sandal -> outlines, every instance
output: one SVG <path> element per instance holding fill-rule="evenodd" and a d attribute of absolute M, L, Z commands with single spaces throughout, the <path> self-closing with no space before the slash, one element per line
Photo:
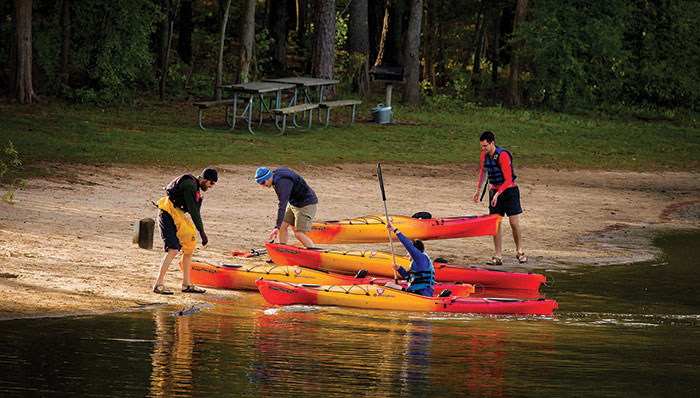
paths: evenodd
<path fill-rule="evenodd" d="M 527 263 L 528 259 L 525 255 L 524 252 L 520 252 L 516 254 L 516 258 L 517 258 L 520 264 L 522 264 Z"/>
<path fill-rule="evenodd" d="M 486 262 L 487 265 L 498 266 L 503 264 L 502 261 L 503 260 L 499 257 L 493 256 L 491 260 Z"/>
<path fill-rule="evenodd" d="M 171 291 L 165 290 L 164 284 L 158 284 L 153 287 L 153 292 L 158 294 L 167 295 L 171 295 L 174 293 Z"/>
<path fill-rule="evenodd" d="M 203 293 L 207 290 L 198 287 L 194 285 L 186 285 L 188 286 L 182 288 L 182 292 L 185 293 Z"/>

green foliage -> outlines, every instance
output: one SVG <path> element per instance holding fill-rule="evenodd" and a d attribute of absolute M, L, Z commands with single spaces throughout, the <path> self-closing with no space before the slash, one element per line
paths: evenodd
<path fill-rule="evenodd" d="M 270 56 L 265 57 L 261 54 L 270 54 L 270 49 L 274 43 L 274 40 L 271 36 L 268 29 L 263 29 L 255 33 L 255 39 L 254 44 L 255 48 L 254 53 L 254 58 L 251 62 L 250 74 L 251 72 L 250 80 L 252 81 L 264 79 L 266 71 L 271 68 L 272 57 Z"/>
<path fill-rule="evenodd" d="M 60 1 L 56 4 L 54 9 L 45 11 L 51 17 L 38 20 L 39 29 L 35 30 L 35 47 L 38 65 L 46 72 L 47 84 L 40 86 L 40 90 L 80 102 L 120 102 L 130 99 L 130 90 L 155 87 L 155 78 L 151 72 L 154 55 L 150 51 L 150 35 L 155 31 L 156 23 L 164 17 L 158 8 L 150 0 L 134 0 L 126 2 L 116 2 L 108 0 L 73 0 L 71 4 L 71 76 L 73 80 L 69 86 L 65 84 L 59 71 L 61 40 L 59 14 Z"/>
<path fill-rule="evenodd" d="M 627 72 L 625 99 L 631 103 L 642 105 L 653 105 L 665 107 L 683 107 L 700 110 L 700 33 L 697 26 L 700 17 L 700 3 L 696 1 L 647 1 L 637 0 L 633 16 L 625 38 L 627 51 L 631 54 Z"/>
<path fill-rule="evenodd" d="M 347 40 L 348 32 L 348 22 L 342 15 L 341 11 L 337 11 L 336 14 L 335 39 L 335 43 L 336 49 L 345 48 Z"/>
<path fill-rule="evenodd" d="M 590 4 L 584 0 L 571 0 L 567 1 L 543 0 L 535 3 L 530 11 L 530 20 L 513 40 L 525 39 L 526 44 L 525 55 L 530 61 L 529 73 L 525 81 L 528 99 L 531 103 L 540 104 L 558 110 L 576 110 L 589 107 L 599 101 L 607 101 L 619 96 L 622 89 L 621 82 L 625 71 L 620 66 L 626 62 L 627 55 L 623 50 L 623 31 L 629 16 L 629 11 L 624 0 L 611 0 L 607 2 L 595 2 Z"/>
<path fill-rule="evenodd" d="M 338 89 L 342 91 L 351 91 L 353 87 L 353 83 L 359 80 L 360 67 L 367 61 L 366 55 L 359 53 L 350 53 L 345 50 L 337 50 L 336 53 L 334 73 L 335 78 L 340 81 Z"/>
<path fill-rule="evenodd" d="M 8 172 L 13 172 L 20 168 L 22 164 L 19 155 L 12 142 L 8 140 L 8 144 L 0 154 L 0 181 L 4 180 Z M 9 182 L 9 187 L 7 192 L 1 196 L 2 201 L 12 204 L 14 199 L 16 185 L 23 186 L 25 181 L 19 180 L 19 181 L 15 178 L 11 178 Z"/>
<path fill-rule="evenodd" d="M 610 109 L 621 105 L 631 107 L 650 105 L 660 107 L 683 107 L 698 110 L 700 102 L 700 67 L 700 34 L 695 26 L 700 15 L 700 3 L 688 1 L 668 2 L 610 0 L 605 2 L 590 2 L 583 0 L 541 0 L 534 3 L 529 12 L 529 20 L 513 39 L 525 41 L 526 47 L 523 53 L 529 62 L 525 78 L 526 96 L 530 103 L 561 111 L 577 111 L 585 109 Z"/>

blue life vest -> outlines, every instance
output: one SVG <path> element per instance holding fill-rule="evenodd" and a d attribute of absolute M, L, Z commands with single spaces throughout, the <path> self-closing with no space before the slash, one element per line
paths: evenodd
<path fill-rule="evenodd" d="M 412 292 L 416 292 L 424 289 L 433 287 L 435 282 L 435 276 L 434 267 L 428 255 L 424 253 L 421 253 L 428 259 L 429 265 L 429 269 L 420 271 L 413 271 L 413 262 L 412 262 L 408 272 L 409 273 L 408 284 L 408 291 Z"/>
<path fill-rule="evenodd" d="M 513 158 L 509 151 L 499 147 L 496 147 L 496 150 L 492 159 L 488 154 L 485 154 L 484 167 L 488 173 L 489 182 L 495 186 L 499 186 L 505 183 L 505 178 L 502 170 L 498 162 L 500 156 L 502 152 L 506 152 L 510 156 L 511 162 L 511 169 L 512 181 L 515 182 L 516 178 L 513 167 Z"/>

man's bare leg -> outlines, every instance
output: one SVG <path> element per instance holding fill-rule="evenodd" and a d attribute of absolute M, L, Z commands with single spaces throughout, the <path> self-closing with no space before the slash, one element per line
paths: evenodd
<path fill-rule="evenodd" d="M 302 243 L 305 247 L 309 248 L 314 247 L 314 243 L 313 242 L 305 233 L 301 232 L 295 232 L 295 236 L 298 241 Z"/>
<path fill-rule="evenodd" d="M 161 262 L 156 282 L 154 286 L 162 285 L 164 280 L 165 275 L 172 261 L 175 257 L 179 251 L 175 249 L 168 249 L 167 253 L 164 256 L 161 261 Z"/>

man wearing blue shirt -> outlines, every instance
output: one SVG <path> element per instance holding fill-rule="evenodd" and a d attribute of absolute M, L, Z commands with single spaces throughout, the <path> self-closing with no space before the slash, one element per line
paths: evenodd
<path fill-rule="evenodd" d="M 310 232 L 318 201 L 315 193 L 301 176 L 295 172 L 285 167 L 279 167 L 271 171 L 267 168 L 261 167 L 256 170 L 255 177 L 256 182 L 266 188 L 274 187 L 279 200 L 277 216 L 275 227 L 270 235 L 270 239 L 274 239 L 279 235 L 279 243 L 287 244 L 288 238 L 288 227 L 294 224 L 294 236 L 306 247 L 313 247 L 313 243 L 306 233 Z"/>

